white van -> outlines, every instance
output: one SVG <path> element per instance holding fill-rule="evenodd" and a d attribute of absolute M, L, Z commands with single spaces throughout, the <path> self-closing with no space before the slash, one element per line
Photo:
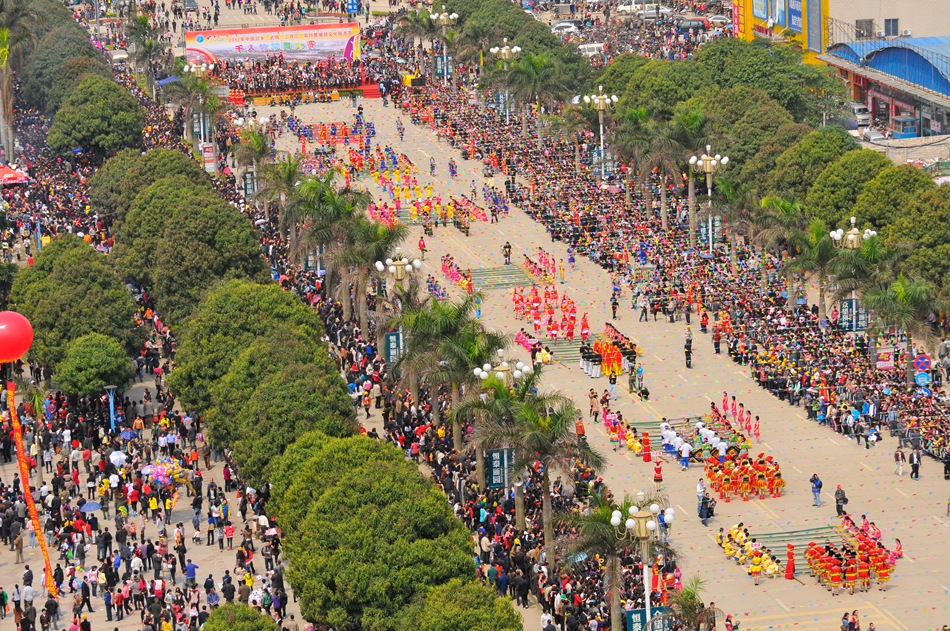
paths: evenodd
<path fill-rule="evenodd" d="M 616 10 L 619 13 L 633 13 L 642 9 L 642 3 L 635 0 L 619 0 Z"/>
<path fill-rule="evenodd" d="M 849 106 L 850 113 L 852 118 L 859 127 L 870 125 L 871 119 L 871 114 L 865 104 L 861 103 L 851 103 Z"/>
<path fill-rule="evenodd" d="M 578 45 L 580 54 L 585 57 L 592 58 L 596 56 L 604 56 L 605 43 L 587 43 Z"/>

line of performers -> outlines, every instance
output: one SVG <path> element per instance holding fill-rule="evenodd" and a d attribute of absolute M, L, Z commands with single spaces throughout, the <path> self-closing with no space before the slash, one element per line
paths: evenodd
<path fill-rule="evenodd" d="M 546 328 L 548 338 L 556 342 L 563 334 L 563 339 L 574 342 L 577 323 L 577 304 L 565 293 L 560 296 L 555 286 L 545 286 L 542 294 L 536 285 L 532 285 L 529 291 L 525 294 L 525 287 L 515 286 L 512 298 L 516 320 L 526 319 L 533 324 L 535 334 L 541 336 L 542 327 Z M 580 326 L 580 334 L 582 341 L 586 341 L 590 334 L 587 312 L 582 315 Z M 555 310 L 559 308 L 561 313 L 560 319 L 556 318 Z"/>
<path fill-rule="evenodd" d="M 779 465 L 770 457 L 761 453 L 754 459 L 748 455 L 737 458 L 730 454 L 722 463 L 718 457 L 711 457 L 706 460 L 705 475 L 711 488 L 719 494 L 719 499 L 729 503 L 732 497 L 740 497 L 747 502 L 752 495 L 764 500 L 767 496 L 780 497 L 785 486 L 785 481 L 782 476 Z"/>
<path fill-rule="evenodd" d="M 776 556 L 772 554 L 770 549 L 765 548 L 752 537 L 742 522 L 732 526 L 727 533 L 721 527 L 716 537 L 717 543 L 728 559 L 735 561 L 737 565 L 744 565 L 748 563 L 747 570 L 748 575 L 753 578 L 754 584 L 758 585 L 761 577 L 774 578 L 780 571 L 780 565 Z"/>

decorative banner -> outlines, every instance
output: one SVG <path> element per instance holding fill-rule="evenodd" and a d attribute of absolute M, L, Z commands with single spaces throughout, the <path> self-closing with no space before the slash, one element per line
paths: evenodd
<path fill-rule="evenodd" d="M 259 59 L 281 54 L 285 59 L 302 61 L 331 58 L 353 60 L 361 57 L 360 30 L 358 23 L 343 23 L 339 24 L 319 24 L 278 27 L 260 27 L 240 29 L 218 29 L 206 31 L 188 31 L 185 36 L 187 60 L 191 63 L 216 63 L 221 59 Z"/>
<path fill-rule="evenodd" d="M 29 515 L 37 535 L 37 539 L 45 564 L 45 581 L 47 590 L 52 597 L 57 597 L 57 587 L 54 581 L 52 569 L 46 544 L 44 532 L 31 491 L 29 481 L 30 468 L 28 462 L 29 455 L 24 446 L 22 427 L 16 411 L 15 394 L 15 384 L 11 381 L 7 381 L 8 406 L 11 417 L 20 475 Z"/>
<path fill-rule="evenodd" d="M 878 348 L 876 352 L 876 369 L 884 371 L 891 371 L 895 370 L 895 349 L 891 346 Z"/>
<path fill-rule="evenodd" d="M 753 0 L 752 4 L 753 8 L 753 17 L 764 20 L 769 17 L 768 4 L 768 0 Z"/>

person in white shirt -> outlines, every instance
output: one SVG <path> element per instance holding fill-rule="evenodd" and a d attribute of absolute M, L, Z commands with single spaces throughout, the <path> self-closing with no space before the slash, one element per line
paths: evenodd
<path fill-rule="evenodd" d="M 679 447 L 679 451 L 681 459 L 681 466 L 683 471 L 686 471 L 689 467 L 689 460 L 692 450 L 692 446 L 688 442 L 684 441 Z"/>
<path fill-rule="evenodd" d="M 705 496 L 706 490 L 704 479 L 700 478 L 697 485 L 696 489 L 697 499 L 697 514 L 700 511 L 702 502 Z"/>

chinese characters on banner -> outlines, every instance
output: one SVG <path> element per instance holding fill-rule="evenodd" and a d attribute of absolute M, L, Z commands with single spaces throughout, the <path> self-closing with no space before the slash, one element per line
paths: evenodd
<path fill-rule="evenodd" d="M 281 55 L 288 60 L 305 61 L 330 58 L 352 60 L 359 59 L 361 55 L 360 40 L 360 28 L 357 22 L 336 24 L 310 24 L 281 27 L 262 27 L 230 29 L 219 29 L 204 31 L 188 31 L 185 35 L 187 60 L 192 63 L 216 63 L 221 59 L 258 59 Z"/>
<path fill-rule="evenodd" d="M 53 579 L 52 570 L 43 530 L 29 484 L 29 477 L 30 471 L 29 460 L 30 456 L 24 444 L 22 427 L 16 411 L 15 394 L 15 384 L 8 380 L 7 385 L 8 407 L 10 412 L 14 435 L 14 439 L 21 481 L 29 515 L 37 535 L 37 539 L 45 564 L 45 582 L 47 590 L 54 598 L 57 594 L 57 587 Z"/>

